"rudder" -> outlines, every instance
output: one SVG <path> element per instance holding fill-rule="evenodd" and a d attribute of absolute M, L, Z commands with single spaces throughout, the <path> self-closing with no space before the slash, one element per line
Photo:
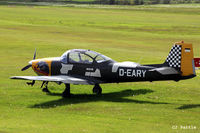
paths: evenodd
<path fill-rule="evenodd" d="M 195 68 L 193 56 L 193 51 L 192 44 L 187 44 L 183 42 L 177 42 L 179 43 L 175 43 L 171 49 L 164 64 L 166 64 L 170 67 L 172 67 L 181 72 L 181 76 L 189 76 L 196 75 L 195 70 Z"/>

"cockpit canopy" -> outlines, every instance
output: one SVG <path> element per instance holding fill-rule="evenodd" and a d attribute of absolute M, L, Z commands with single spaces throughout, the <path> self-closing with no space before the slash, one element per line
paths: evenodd
<path fill-rule="evenodd" d="M 96 52 L 90 50 L 78 49 L 72 49 L 74 50 L 69 50 L 64 53 L 61 57 L 61 61 L 64 63 L 77 63 L 92 64 L 95 60 L 98 63 L 104 62 L 110 60 L 112 61 L 113 60 L 108 57 Z"/>

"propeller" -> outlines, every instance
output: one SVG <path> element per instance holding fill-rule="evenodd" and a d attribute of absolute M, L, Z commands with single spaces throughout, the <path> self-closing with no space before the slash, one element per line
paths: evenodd
<path fill-rule="evenodd" d="M 32 66 L 32 63 L 30 61 L 29 64 L 20 70 L 22 71 L 26 70 Z M 35 47 L 34 57 L 33 55 L 33 60 L 35 60 L 36 56 L 36 49 Z"/>
<path fill-rule="evenodd" d="M 21 69 L 21 71 L 23 71 L 27 69 L 33 65 L 30 64 Z"/>
<path fill-rule="evenodd" d="M 33 55 L 33 60 L 35 60 L 36 56 L 36 49 L 35 47 L 34 57 Z"/>

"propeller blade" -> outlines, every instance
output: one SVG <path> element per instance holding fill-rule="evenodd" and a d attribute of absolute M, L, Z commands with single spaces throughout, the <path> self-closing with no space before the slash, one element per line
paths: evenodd
<path fill-rule="evenodd" d="M 35 47 L 34 57 L 33 55 L 33 60 L 35 60 L 36 56 L 36 49 Z"/>
<path fill-rule="evenodd" d="M 33 65 L 30 64 L 21 69 L 21 71 L 23 71 L 27 69 Z"/>

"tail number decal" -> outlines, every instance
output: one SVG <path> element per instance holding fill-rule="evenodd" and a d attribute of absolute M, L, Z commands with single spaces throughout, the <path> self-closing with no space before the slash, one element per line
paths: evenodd
<path fill-rule="evenodd" d="M 119 76 L 135 77 L 140 77 L 144 78 L 145 76 L 146 70 L 141 70 L 137 69 L 139 70 L 131 69 L 119 69 Z"/>

